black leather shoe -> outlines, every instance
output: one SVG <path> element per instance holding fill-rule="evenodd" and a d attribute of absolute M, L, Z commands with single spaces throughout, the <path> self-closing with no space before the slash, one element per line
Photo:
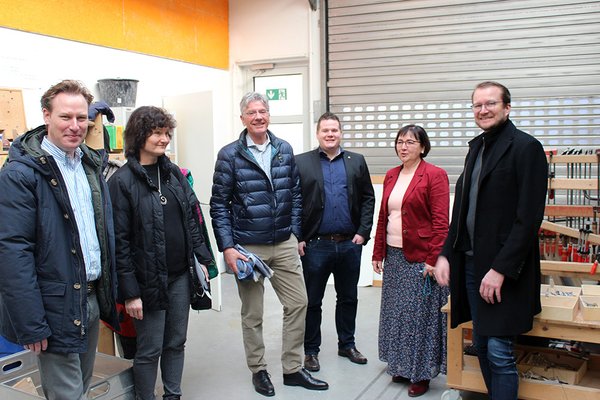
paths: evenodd
<path fill-rule="evenodd" d="M 350 347 L 352 348 L 338 350 L 338 355 L 344 357 L 349 358 L 351 362 L 358 364 L 366 364 L 367 362 L 367 358 L 362 355 L 356 348 L 357 347 Z"/>
<path fill-rule="evenodd" d="M 310 374 L 306 369 L 302 368 L 297 372 L 289 374 L 283 374 L 283 381 L 284 385 L 291 386 L 300 386 L 310 390 L 327 390 L 329 387 L 328 383 L 313 377 Z"/>
<path fill-rule="evenodd" d="M 269 375 L 266 370 L 262 370 L 253 374 L 252 378 L 252 382 L 256 391 L 260 394 L 270 397 L 275 395 L 275 391 Z"/>
<path fill-rule="evenodd" d="M 320 370 L 320 365 L 319 360 L 317 355 L 306 355 L 304 361 L 304 368 L 309 371 L 314 372 L 316 372 Z"/>

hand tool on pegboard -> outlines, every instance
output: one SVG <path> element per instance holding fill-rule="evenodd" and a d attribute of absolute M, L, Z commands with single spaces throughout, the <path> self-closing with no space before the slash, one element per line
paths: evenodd
<path fill-rule="evenodd" d="M 557 150 L 555 149 L 549 149 L 551 150 L 546 150 L 545 152 L 548 158 L 548 183 L 549 181 L 548 190 L 548 200 L 553 200 L 554 198 L 555 192 L 552 188 L 553 179 L 555 178 L 555 163 L 552 162 L 552 157 L 557 154 Z"/>

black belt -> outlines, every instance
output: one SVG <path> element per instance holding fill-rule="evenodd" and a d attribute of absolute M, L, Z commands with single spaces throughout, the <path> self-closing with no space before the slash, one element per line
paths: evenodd
<path fill-rule="evenodd" d="M 322 234 L 324 235 L 319 234 L 316 238 L 316 240 L 328 240 L 338 242 L 347 241 L 345 240 L 350 240 L 355 236 L 352 234 L 343 234 L 334 233 L 330 234 Z"/>
<path fill-rule="evenodd" d="M 89 295 L 96 292 L 96 287 L 97 281 L 90 281 L 88 282 L 87 283 L 87 294 Z"/>

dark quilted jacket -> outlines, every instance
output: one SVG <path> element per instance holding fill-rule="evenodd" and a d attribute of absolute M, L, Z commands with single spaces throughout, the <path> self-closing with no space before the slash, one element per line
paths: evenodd
<path fill-rule="evenodd" d="M 298 173 L 294 158 L 292 147 L 286 142 L 275 137 L 270 131 L 268 132 L 272 146 L 271 171 L 272 184 L 251 153 L 246 144 L 247 130 L 243 130 L 238 140 L 224 147 L 219 152 L 214 171 L 210 213 L 218 247 L 220 251 L 238 244 L 268 244 L 277 243 L 287 240 L 292 233 L 297 237 L 301 237 L 301 208 L 302 204 Z"/>

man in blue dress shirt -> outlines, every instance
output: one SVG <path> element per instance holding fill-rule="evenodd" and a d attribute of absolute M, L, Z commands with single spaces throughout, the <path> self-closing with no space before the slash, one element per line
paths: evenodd
<path fill-rule="evenodd" d="M 342 134 L 340 120 L 334 113 L 326 112 L 318 120 L 316 136 L 319 144 L 317 149 L 298 155 L 296 161 L 300 176 L 303 202 L 302 238 L 299 245 L 308 297 L 308 303 L 304 344 L 305 356 L 304 367 L 310 371 L 317 371 L 321 368 L 318 358 L 321 342 L 322 301 L 329 276 L 333 273 L 337 297 L 335 320 L 338 337 L 338 355 L 358 364 L 367 364 L 367 359 L 356 348 L 354 335 L 358 301 L 357 285 L 359 278 L 362 247 L 369 239 L 372 226 L 375 198 L 368 167 L 362 155 L 342 149 L 340 145 Z"/>

